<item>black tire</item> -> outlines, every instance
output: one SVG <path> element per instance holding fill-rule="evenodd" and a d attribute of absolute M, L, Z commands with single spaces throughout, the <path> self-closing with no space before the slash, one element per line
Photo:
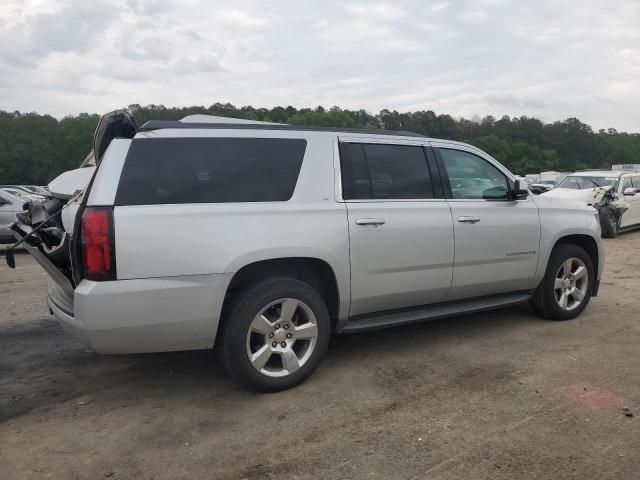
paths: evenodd
<path fill-rule="evenodd" d="M 617 237 L 619 232 L 619 228 L 618 221 L 615 214 L 612 210 L 607 209 L 602 211 L 599 216 L 600 220 L 602 235 L 603 238 L 613 238 Z"/>
<path fill-rule="evenodd" d="M 328 347 L 331 331 L 329 314 L 324 300 L 314 288 L 299 280 L 286 277 L 273 277 L 252 285 L 235 297 L 225 315 L 223 337 L 221 344 L 221 352 L 224 365 L 231 376 L 250 389 L 262 392 L 274 392 L 291 388 L 301 383 L 312 374 L 319 364 Z M 305 363 L 296 371 L 281 377 L 274 377 L 266 375 L 254 368 L 247 353 L 247 336 L 254 318 L 267 306 L 275 300 L 289 298 L 304 302 L 314 315 L 317 323 L 317 334 L 315 346 Z"/>
<path fill-rule="evenodd" d="M 581 314 L 588 304 L 592 293 L 595 279 L 593 263 L 591 259 L 585 250 L 579 246 L 574 244 L 560 244 L 555 247 L 550 256 L 545 275 L 539 286 L 537 288 L 531 301 L 532 306 L 539 315 L 545 318 L 553 320 L 567 320 L 572 319 Z M 583 262 L 587 269 L 587 273 L 588 283 L 585 295 L 577 307 L 571 310 L 565 310 L 561 308 L 556 299 L 555 292 L 555 286 L 556 274 L 564 262 L 571 258 L 578 258 Z"/>

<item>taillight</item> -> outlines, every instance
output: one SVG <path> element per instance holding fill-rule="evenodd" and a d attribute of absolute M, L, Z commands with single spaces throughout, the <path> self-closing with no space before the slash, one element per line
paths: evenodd
<path fill-rule="evenodd" d="M 116 280 L 114 231 L 113 226 L 113 207 L 86 207 L 82 215 L 80 239 L 81 243 L 84 277 L 89 280 L 99 281 Z"/>

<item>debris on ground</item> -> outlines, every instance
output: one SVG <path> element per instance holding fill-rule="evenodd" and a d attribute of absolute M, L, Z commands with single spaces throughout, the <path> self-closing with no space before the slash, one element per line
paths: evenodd
<path fill-rule="evenodd" d="M 622 410 L 624 415 L 631 418 L 634 417 L 634 413 L 627 407 L 626 406 L 622 408 Z"/>

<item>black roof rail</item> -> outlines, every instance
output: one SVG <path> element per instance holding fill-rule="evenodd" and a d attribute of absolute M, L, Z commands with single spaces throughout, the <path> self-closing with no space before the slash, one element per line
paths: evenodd
<path fill-rule="evenodd" d="M 164 129 L 231 129 L 254 130 L 280 130 L 309 131 L 368 134 L 396 136 L 404 136 L 428 138 L 424 135 L 412 132 L 377 129 L 359 129 L 355 128 L 323 127 L 305 126 L 278 124 L 222 123 L 192 123 L 177 121 L 155 120 L 149 120 L 140 127 L 139 131 L 150 131 Z"/>

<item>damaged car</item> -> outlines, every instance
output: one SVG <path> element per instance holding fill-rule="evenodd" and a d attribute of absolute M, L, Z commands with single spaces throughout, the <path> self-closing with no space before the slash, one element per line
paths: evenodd
<path fill-rule="evenodd" d="M 602 236 L 606 238 L 614 238 L 621 232 L 640 227 L 640 172 L 609 171 L 603 170 L 588 170 L 571 173 L 554 189 L 541 195 L 561 199 L 581 201 L 595 208 L 598 212 L 601 225 Z"/>
<path fill-rule="evenodd" d="M 597 294 L 605 261 L 597 212 L 583 203 L 531 195 L 524 182 L 485 152 L 464 143 L 429 138 L 408 132 L 292 126 L 193 114 L 178 121 L 149 121 L 138 128 L 127 112 L 114 112 L 101 120 L 94 139 L 93 154 L 78 169 L 65 173 L 49 184 L 50 196 L 46 201 L 31 204 L 11 228 L 17 239 L 49 274 L 47 302 L 52 313 L 66 330 L 97 353 L 139 353 L 216 348 L 230 374 L 252 390 L 278 391 L 300 384 L 318 367 L 333 333 L 354 333 L 489 310 L 529 302 L 540 316 L 556 321 L 577 318 Z M 7 251 L 8 266 L 16 266 L 12 246 Z"/>

